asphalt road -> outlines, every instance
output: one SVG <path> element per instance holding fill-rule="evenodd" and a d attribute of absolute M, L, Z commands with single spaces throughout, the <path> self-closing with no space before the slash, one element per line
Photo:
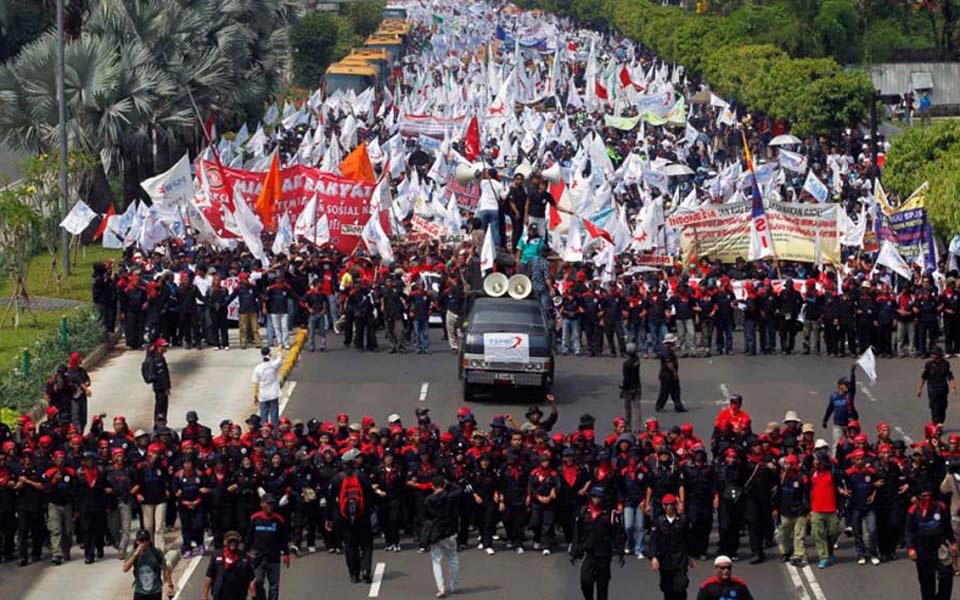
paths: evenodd
<path fill-rule="evenodd" d="M 394 411 L 411 423 L 415 407 L 429 407 L 436 422 L 450 424 L 462 402 L 454 357 L 446 350 L 438 331 L 434 331 L 432 356 L 363 354 L 343 349 L 338 340 L 327 353 L 305 354 L 291 377 L 297 384 L 283 414 L 294 419 L 326 418 L 345 410 L 354 421 L 369 413 L 381 422 Z M 788 409 L 798 410 L 802 419 L 816 424 L 819 436 L 829 439 L 829 431 L 818 428 L 828 397 L 838 377 L 849 373 L 850 360 L 802 356 L 735 356 L 680 360 L 684 403 L 691 411 L 681 416 L 669 410 L 659 415 L 662 428 L 688 421 L 706 436 L 726 395 L 739 392 L 758 430 L 771 421 L 779 421 Z M 757 567 L 738 562 L 734 572 L 747 580 L 755 598 L 784 598 L 818 600 L 860 597 L 901 599 L 919 597 L 914 568 L 906 558 L 879 566 L 857 566 L 851 540 L 842 537 L 838 565 L 827 570 L 786 567 L 775 558 Z M 435 593 L 428 556 L 417 554 L 408 541 L 402 553 L 384 553 L 377 542 L 373 563 L 384 565 L 380 585 L 350 584 L 342 558 L 323 553 L 301 557 L 282 576 L 281 598 L 429 598 Z M 545 558 L 531 551 L 522 556 L 501 549 L 493 558 L 472 549 L 461 554 L 460 596 L 481 600 L 507 598 L 580 598 L 578 572 L 561 552 Z M 574 430 L 582 412 L 596 416 L 598 432 L 607 432 L 618 413 L 619 358 L 559 358 L 555 388 L 560 410 L 559 429 Z M 879 380 L 874 387 L 858 386 L 858 404 L 865 430 L 872 432 L 879 421 L 889 421 L 898 437 L 917 437 L 929 415 L 925 402 L 914 397 L 921 361 L 905 359 L 879 361 Z M 650 571 L 649 563 L 631 558 L 623 569 L 614 568 L 610 597 L 659 597 L 657 576 Z M 528 403 L 521 393 L 478 401 L 471 406 L 483 428 L 495 414 L 509 412 L 521 416 Z M 657 390 L 655 361 L 643 361 L 643 415 L 649 416 Z M 198 599 L 205 562 L 199 561 L 179 598 Z M 696 585 L 711 574 L 711 566 L 700 564 L 691 573 L 690 599 L 696 597 Z M 958 408 L 951 406 L 947 423 L 956 423 Z M 812 543 L 808 542 L 808 557 L 813 558 Z"/>

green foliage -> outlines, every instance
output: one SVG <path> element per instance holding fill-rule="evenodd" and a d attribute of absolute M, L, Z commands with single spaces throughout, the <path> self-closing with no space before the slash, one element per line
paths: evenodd
<path fill-rule="evenodd" d="M 70 352 L 77 351 L 85 356 L 103 341 L 104 332 L 96 311 L 92 304 L 73 310 L 67 318 L 68 344 L 66 348 L 62 347 L 59 325 L 50 328 L 48 332 L 26 348 L 30 353 L 30 374 L 26 377 L 22 371 L 22 361 L 19 355 L 11 363 L 0 365 L 0 406 L 22 413 L 26 412 L 43 401 L 46 380 L 55 370 L 59 364 L 65 363 Z"/>
<path fill-rule="evenodd" d="M 826 133 L 837 135 L 845 128 L 850 127 L 862 122 L 868 113 L 873 95 L 873 86 L 870 76 L 863 71 L 843 70 L 830 76 L 817 79 L 800 92 L 799 108 L 795 118 L 796 130 L 797 134 Z"/>
<path fill-rule="evenodd" d="M 386 3 L 382 0 L 363 0 L 365 1 L 348 3 L 343 7 L 343 14 L 349 21 L 353 32 L 364 39 L 375 32 L 379 27 L 382 20 L 381 13 Z"/>
<path fill-rule="evenodd" d="M 52 14 L 48 14 L 46 7 L 51 5 L 30 0 L 0 0 L 0 62 L 16 55 L 23 46 L 39 37 L 51 24 L 51 18 Z"/>
<path fill-rule="evenodd" d="M 960 123 L 956 120 L 937 121 L 929 126 L 915 126 L 900 133 L 886 158 L 883 182 L 887 191 L 905 198 L 925 181 L 929 182 L 926 205 L 929 217 L 938 234 L 949 238 L 960 231 L 960 203 L 956 202 L 960 194 Z"/>
<path fill-rule="evenodd" d="M 860 18 L 855 3 L 851 0 L 827 0 L 821 6 L 813 25 L 823 43 L 824 51 L 842 64 L 854 64 L 860 61 L 860 48 L 855 41 L 861 39 L 860 24 Z"/>
<path fill-rule="evenodd" d="M 338 41 L 340 24 L 331 14 L 323 12 L 314 12 L 306 15 L 296 24 L 290 28 L 289 37 L 292 50 L 294 79 L 298 86 L 315 87 L 326 69 L 333 60 L 333 49 Z"/>

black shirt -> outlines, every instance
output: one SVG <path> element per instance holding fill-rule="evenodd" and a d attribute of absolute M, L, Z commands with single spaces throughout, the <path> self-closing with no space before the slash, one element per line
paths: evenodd
<path fill-rule="evenodd" d="M 243 552 L 239 552 L 234 562 L 228 566 L 222 549 L 209 562 L 205 576 L 212 580 L 211 591 L 213 600 L 234 600 L 246 598 L 249 586 L 254 577 L 254 571 L 249 559 Z"/>
<path fill-rule="evenodd" d="M 954 379 L 950 365 L 946 360 L 934 358 L 926 362 L 921 377 L 926 382 L 929 392 L 946 392 L 948 387 L 948 382 Z"/>

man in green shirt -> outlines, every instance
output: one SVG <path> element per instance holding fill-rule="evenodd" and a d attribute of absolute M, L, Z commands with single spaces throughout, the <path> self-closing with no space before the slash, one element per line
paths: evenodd
<path fill-rule="evenodd" d="M 540 250 L 546 241 L 540 236 L 538 225 L 532 222 L 528 227 L 526 238 L 521 240 L 517 243 L 516 258 L 521 265 L 527 265 L 540 255 Z"/>
<path fill-rule="evenodd" d="M 165 586 L 167 598 L 172 598 L 175 594 L 171 571 L 162 552 L 153 546 L 150 533 L 145 530 L 139 530 L 136 539 L 136 546 L 127 556 L 123 565 L 123 572 L 134 570 L 134 600 L 162 600 Z"/>

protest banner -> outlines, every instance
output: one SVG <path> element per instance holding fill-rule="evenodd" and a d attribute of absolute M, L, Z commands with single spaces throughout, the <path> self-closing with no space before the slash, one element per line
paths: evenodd
<path fill-rule="evenodd" d="M 692 209 L 678 208 L 667 220 L 668 224 L 679 229 L 681 234 L 681 252 L 685 262 L 693 258 L 706 256 L 725 262 L 733 262 L 739 257 L 747 259 L 749 253 L 751 208 L 750 201 L 731 204 L 702 207 Z M 819 205 L 775 202 L 766 207 L 766 214 L 778 259 L 811 262 L 816 261 L 816 240 L 819 231 L 823 261 L 835 264 L 840 263 L 840 253 L 837 205 Z"/>
<path fill-rule="evenodd" d="M 316 192 L 318 218 L 323 215 L 327 216 L 331 242 L 342 252 L 350 253 L 359 241 L 359 234 L 369 217 L 369 206 L 374 186 L 364 182 L 348 179 L 309 167 L 299 165 L 281 169 L 281 197 L 276 206 L 277 214 L 287 213 L 293 222 Z M 228 229 L 224 220 L 223 207 L 227 204 L 226 187 L 220 175 L 220 171 L 212 162 L 204 161 L 204 166 L 209 184 L 209 198 L 200 201 L 194 200 L 219 236 L 226 238 L 237 238 Z M 231 188 L 253 208 L 268 173 L 225 168 L 223 170 Z"/>
<path fill-rule="evenodd" d="M 476 181 L 472 181 L 465 184 L 462 184 L 453 179 L 448 182 L 447 191 L 455 197 L 458 207 L 462 210 L 468 211 L 472 213 L 475 212 L 479 201 L 479 185 Z"/>

